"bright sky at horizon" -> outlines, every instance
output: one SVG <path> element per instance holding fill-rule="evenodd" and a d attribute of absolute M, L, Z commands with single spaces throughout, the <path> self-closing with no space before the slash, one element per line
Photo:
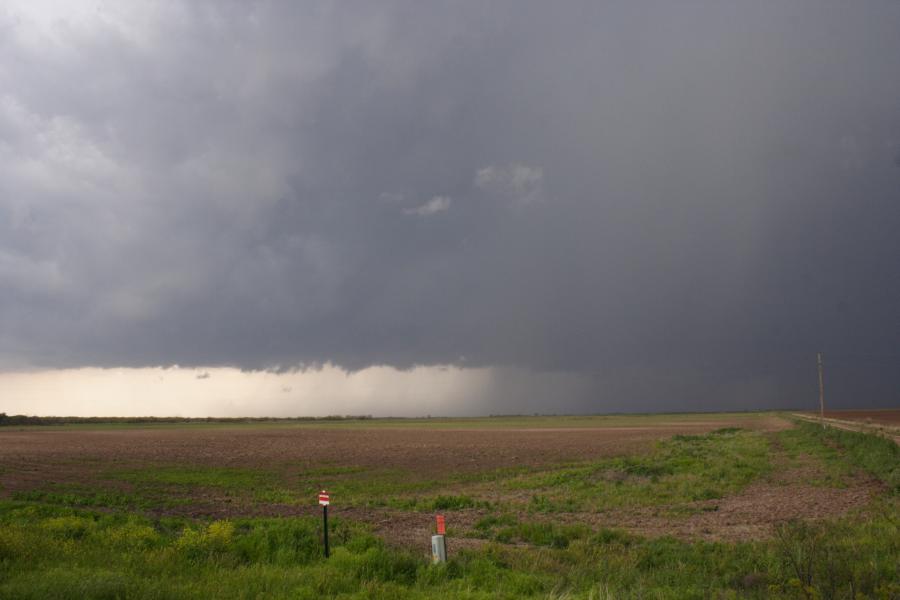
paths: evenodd
<path fill-rule="evenodd" d="M 6 0 L 0 4 L 0 411 L 130 414 L 274 414 L 354 412 L 379 414 L 713 410 L 790 407 L 817 400 L 815 353 L 825 352 L 827 398 L 845 408 L 900 405 L 900 363 L 866 359 L 900 355 L 900 2 L 811 0 L 759 2 L 542 0 L 323 2 L 80 0 Z M 329 365 L 321 371 L 270 373 L 305 365 Z"/>

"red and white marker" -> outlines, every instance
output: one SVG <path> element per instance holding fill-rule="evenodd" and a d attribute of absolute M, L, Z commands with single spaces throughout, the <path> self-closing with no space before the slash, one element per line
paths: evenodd
<path fill-rule="evenodd" d="M 323 531 L 324 553 L 325 557 L 328 558 L 330 554 L 329 548 L 328 529 L 328 506 L 330 503 L 330 498 L 328 492 L 325 490 L 321 490 L 318 495 L 318 502 L 323 508 Z"/>
<path fill-rule="evenodd" d="M 436 515 L 436 524 L 437 534 L 431 536 L 432 546 L 432 562 L 436 564 L 446 562 L 447 558 L 445 535 L 446 534 L 445 519 L 443 515 Z"/>

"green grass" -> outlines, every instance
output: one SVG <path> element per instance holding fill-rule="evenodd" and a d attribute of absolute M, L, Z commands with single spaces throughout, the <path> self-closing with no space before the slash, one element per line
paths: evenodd
<path fill-rule="evenodd" d="M 245 489 L 257 487 L 272 480 L 272 475 L 261 470 L 211 467 L 155 467 L 132 470 L 112 471 L 106 474 L 106 478 L 117 479 L 133 483 L 140 483 L 161 484 L 190 487 L 213 487 L 229 489 Z"/>
<path fill-rule="evenodd" d="M 794 428 L 781 433 L 780 438 L 786 449 L 795 457 L 803 454 L 816 457 L 825 465 L 831 481 L 838 481 L 855 471 L 865 471 L 881 480 L 894 493 L 900 493 L 900 446 L 888 438 L 869 433 L 860 433 L 829 427 L 823 428 L 819 425 L 798 420 Z"/>
<path fill-rule="evenodd" d="M 421 511 L 489 508 L 492 504 L 467 494 L 451 494 L 439 492 L 447 486 L 447 481 L 413 478 L 405 471 L 397 469 L 364 470 L 357 467 L 321 467 L 288 474 L 261 470 L 199 466 L 146 467 L 111 470 L 101 473 L 100 479 L 89 486 L 73 484 L 49 484 L 41 488 L 13 493 L 13 498 L 67 506 L 142 509 L 164 508 L 188 504 L 200 492 L 241 502 L 289 505 L 307 505 L 321 489 L 327 489 L 343 507 L 377 507 Z"/>
<path fill-rule="evenodd" d="M 68 506 L 87 507 L 103 507 L 133 509 L 144 509 L 152 507 L 153 503 L 144 497 L 104 490 L 93 490 L 77 486 L 67 486 L 57 491 L 32 490 L 26 491 L 19 491 L 12 494 L 12 499 L 27 501 L 31 501 Z"/>
<path fill-rule="evenodd" d="M 584 464 L 517 476 L 502 482 L 503 489 L 535 491 L 528 508 L 538 512 L 568 512 L 576 510 L 600 511 L 627 506 L 673 505 L 717 498 L 737 491 L 771 470 L 769 444 L 765 437 L 752 432 L 733 429 L 724 429 L 706 435 L 690 436 L 676 436 L 669 440 L 659 442 L 653 451 L 644 455 L 612 458 Z"/>
<path fill-rule="evenodd" d="M 295 503 L 299 501 L 295 492 L 278 488 L 278 477 L 272 473 L 258 470 L 195 466 L 171 466 L 167 467 L 150 466 L 141 468 L 107 470 L 99 474 L 99 479 L 91 484 L 49 484 L 36 489 L 12 493 L 12 499 L 36 501 L 57 505 L 79 507 L 103 507 L 136 510 L 164 509 L 191 504 L 196 493 L 204 490 L 211 491 L 220 496 L 271 503 Z"/>
<path fill-rule="evenodd" d="M 898 449 L 879 437 L 802 425 L 773 435 L 731 428 L 697 436 L 675 436 L 641 454 L 544 468 L 519 468 L 418 479 L 399 469 L 364 470 L 352 465 L 329 465 L 312 469 L 279 465 L 263 470 L 192 466 L 116 469 L 103 473 L 108 487 L 66 484 L 15 494 L 12 500 L 0 500 L 0 598 L 151 598 L 155 599 L 228 598 L 553 598 L 557 599 L 664 598 L 900 598 L 900 494 L 897 487 Z M 579 519 L 578 511 L 615 511 L 647 506 L 676 518 L 702 500 L 733 494 L 772 472 L 774 452 L 823 465 L 829 484 L 839 484 L 860 471 L 884 481 L 886 490 L 868 509 L 833 521 L 784 523 L 771 539 L 744 543 L 687 541 L 664 537 L 643 537 L 617 529 L 597 528 Z M 198 490 L 232 496 L 246 502 L 309 503 L 321 486 L 330 489 L 336 502 L 331 522 L 332 558 L 323 558 L 319 517 L 201 520 L 162 516 L 166 502 L 185 502 Z M 450 563 L 435 567 L 427 561 L 427 533 L 416 548 L 391 549 L 365 525 L 340 516 L 341 506 L 380 506 L 389 518 L 392 509 L 420 511 L 425 532 L 434 511 L 469 511 L 475 526 L 467 529 L 448 519 Z M 479 541 L 484 545 L 466 550 L 456 543 L 460 533 Z"/>
<path fill-rule="evenodd" d="M 144 510 L 168 508 L 189 504 L 191 500 L 186 496 L 181 497 L 158 490 L 139 490 L 128 492 L 100 487 L 75 484 L 56 484 L 46 488 L 15 492 L 10 496 L 15 500 L 30 501 L 72 507 L 96 507 L 129 510 Z"/>
<path fill-rule="evenodd" d="M 413 509 L 419 501 L 420 496 L 436 489 L 440 489 L 436 480 L 414 477 L 404 470 L 384 468 L 361 471 L 332 469 L 325 473 L 320 474 L 321 470 L 303 472 L 298 476 L 297 493 L 300 498 L 312 498 L 320 489 L 327 489 L 343 506 L 386 507 Z"/>
<path fill-rule="evenodd" d="M 498 491 L 513 496 L 525 489 L 531 493 L 526 505 L 528 510 L 539 512 L 597 511 L 626 506 L 670 505 L 717 498 L 740 489 L 770 471 L 769 444 L 765 437 L 753 432 L 732 428 L 698 436 L 678 436 L 659 443 L 646 455 L 622 457 L 553 467 L 516 467 L 484 472 L 448 475 L 441 478 L 421 478 L 399 469 L 381 469 L 363 470 L 356 467 L 324 467 L 298 473 L 296 484 L 282 487 L 258 498 L 273 497 L 307 499 L 325 487 L 344 506 L 385 507 L 407 510 L 429 511 L 495 507 L 496 503 L 483 497 Z M 499 504 L 511 509 L 522 502 L 506 499 Z"/>
<path fill-rule="evenodd" d="M 309 468 L 273 467 L 272 471 L 202 466 L 177 466 L 133 468 L 107 471 L 103 476 L 111 486 L 124 483 L 132 487 L 126 492 L 116 489 L 87 491 L 47 489 L 34 491 L 32 499 L 81 506 L 160 507 L 165 498 L 186 499 L 196 490 L 208 489 L 213 495 L 228 496 L 244 502 L 291 505 L 306 504 L 320 489 L 328 489 L 342 506 L 380 508 L 420 511 L 478 509 L 525 510 L 536 513 L 592 511 L 596 512 L 642 506 L 662 506 L 672 515 L 691 513 L 691 503 L 719 498 L 736 492 L 772 471 L 770 438 L 752 431 L 729 428 L 703 435 L 677 436 L 657 443 L 648 453 L 559 466 L 506 468 L 487 472 L 450 474 L 437 478 L 415 476 L 399 468 L 365 469 L 351 465 L 331 465 Z M 781 433 L 781 444 L 793 455 L 814 453 L 835 474 L 826 484 L 839 484 L 851 464 L 835 449 L 814 438 L 807 439 L 813 426 Z M 866 447 L 857 452 L 863 460 Z"/>
<path fill-rule="evenodd" d="M 900 591 L 897 576 L 899 528 L 889 515 L 864 521 L 845 520 L 835 523 L 786 527 L 782 536 L 771 541 L 742 544 L 684 542 L 668 538 L 646 539 L 611 530 L 591 531 L 587 527 L 521 523 L 502 519 L 485 527 L 496 529 L 496 538 L 532 544 L 526 547 L 490 544 L 479 550 L 452 552 L 449 564 L 433 568 L 422 554 L 388 548 L 362 526 L 337 518 L 332 521 L 333 558 L 326 560 L 321 555 L 320 526 L 317 518 L 272 519 L 196 522 L 174 519 L 157 521 L 133 515 L 109 514 L 5 501 L 0 504 L 0 598 L 18 598 L 434 598 L 608 597 L 690 598 L 727 597 L 782 598 L 840 598 L 854 591 L 866 597 L 892 598 Z M 812 555 L 798 571 L 795 557 Z"/>

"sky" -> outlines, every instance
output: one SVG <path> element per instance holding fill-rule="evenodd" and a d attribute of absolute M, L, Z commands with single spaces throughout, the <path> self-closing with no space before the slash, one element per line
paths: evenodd
<path fill-rule="evenodd" d="M 728 410 L 817 406 L 816 352 L 824 352 L 828 404 L 847 408 L 900 406 L 900 5 L 893 1 L 661 1 L 332 2 L 7 0 L 0 5 L 0 412 L 33 414 L 386 415 Z"/>

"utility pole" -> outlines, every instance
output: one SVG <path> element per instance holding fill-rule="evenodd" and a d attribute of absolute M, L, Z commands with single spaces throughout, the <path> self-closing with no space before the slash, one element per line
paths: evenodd
<path fill-rule="evenodd" d="M 819 394 L 820 414 L 820 418 L 823 428 L 825 427 L 824 414 L 824 394 L 823 371 L 823 365 L 822 352 L 817 352 L 817 368 L 818 372 Z"/>

